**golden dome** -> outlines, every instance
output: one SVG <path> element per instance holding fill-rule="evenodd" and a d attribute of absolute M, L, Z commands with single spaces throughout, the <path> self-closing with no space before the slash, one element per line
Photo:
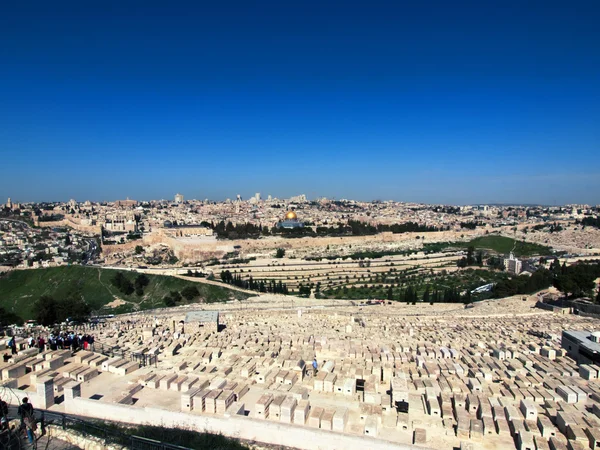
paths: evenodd
<path fill-rule="evenodd" d="M 295 212 L 294 211 L 290 211 L 285 215 L 286 220 L 296 220 L 297 218 L 297 216 Z"/>

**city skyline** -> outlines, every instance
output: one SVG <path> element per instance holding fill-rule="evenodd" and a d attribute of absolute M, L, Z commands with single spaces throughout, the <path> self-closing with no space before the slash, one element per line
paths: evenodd
<path fill-rule="evenodd" d="M 424 202 L 381 198 L 371 199 L 359 199 L 347 197 L 333 197 L 319 196 L 311 197 L 301 194 L 285 196 L 257 193 L 247 196 L 240 194 L 218 199 L 205 197 L 189 197 L 178 192 L 173 195 L 154 198 L 134 198 L 130 196 L 123 196 L 116 198 L 90 199 L 76 198 L 72 195 L 69 199 L 39 200 L 34 201 L 28 200 L 22 200 L 12 197 L 7 197 L 8 201 L 15 205 L 22 204 L 66 204 L 74 201 L 78 204 L 83 204 L 89 202 L 93 204 L 109 204 L 127 201 L 133 201 L 138 203 L 167 202 L 174 204 L 179 204 L 193 202 L 235 203 L 236 201 L 255 203 L 255 194 L 261 194 L 260 202 L 275 202 L 280 201 L 293 203 L 304 203 L 296 198 L 305 196 L 305 201 L 309 202 L 326 200 L 331 201 L 342 201 L 362 203 L 391 202 L 402 204 L 440 205 L 455 206 L 492 206 L 507 207 L 511 206 L 522 207 L 543 207 L 547 208 L 577 205 L 587 205 L 591 207 L 597 206 L 599 204 L 580 202 L 546 204 L 542 203 L 510 202 L 496 202 L 446 203 Z M 176 200 L 179 195 L 185 198 L 180 201 Z"/>
<path fill-rule="evenodd" d="M 376 199 L 439 204 L 511 203 L 556 205 L 577 203 L 600 204 L 600 138 L 597 125 L 600 121 L 600 55 L 599 4 L 581 1 L 571 5 L 558 2 L 484 4 L 467 2 L 404 6 L 382 3 L 369 7 L 335 3 L 295 6 L 267 3 L 255 8 L 239 2 L 232 8 L 182 3 L 175 7 L 147 1 L 141 14 L 131 5 L 109 2 L 100 7 L 73 3 L 58 5 L 3 5 L 0 31 L 3 65 L 0 87 L 0 142 L 4 168 L 0 183 L 0 198 L 12 197 L 15 201 L 49 201 L 171 198 L 178 191 L 190 198 L 222 200 L 240 193 L 246 198 L 258 192 L 284 198 L 303 193 L 310 197 L 346 198 L 367 201 Z"/>

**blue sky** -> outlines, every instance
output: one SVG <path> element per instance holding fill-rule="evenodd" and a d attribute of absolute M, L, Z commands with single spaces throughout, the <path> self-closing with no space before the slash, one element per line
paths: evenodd
<path fill-rule="evenodd" d="M 515 1 L 465 2 L 154 2 L 150 1 L 62 2 L 3 2 L 0 8 L 0 201 L 9 196 L 18 201 L 143 199 L 170 198 L 179 191 L 189 198 L 225 199 L 241 193 L 245 198 L 257 192 L 282 197 L 303 193 L 309 196 L 451 203 L 600 203 L 600 26 L 599 1 Z"/>

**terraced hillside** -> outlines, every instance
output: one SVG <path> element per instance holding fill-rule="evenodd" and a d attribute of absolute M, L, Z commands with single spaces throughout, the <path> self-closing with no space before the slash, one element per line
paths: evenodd
<path fill-rule="evenodd" d="M 421 274 L 431 274 L 453 272 L 457 270 L 457 262 L 462 256 L 461 250 L 427 255 L 421 253 L 408 255 L 393 255 L 367 260 L 358 260 L 346 259 L 311 261 L 292 259 L 257 260 L 244 264 L 224 264 L 212 267 L 218 275 L 221 271 L 226 270 L 246 281 L 251 278 L 257 281 L 285 283 L 291 294 L 302 294 L 302 287 L 312 286 L 322 293 L 328 293 L 332 295 L 334 290 L 357 287 L 365 285 L 375 285 L 380 289 L 387 289 L 393 284 L 397 285 L 400 281 L 408 276 L 415 277 Z M 337 298 L 356 298 L 353 296 L 343 296 Z"/>
<path fill-rule="evenodd" d="M 169 276 L 147 275 L 149 282 L 144 288 L 141 296 L 134 292 L 128 295 L 122 293 L 110 282 L 118 271 L 133 284 L 138 274 L 131 272 L 76 266 L 42 269 L 13 271 L 0 277 L 0 306 L 15 313 L 24 319 L 34 318 L 33 303 L 43 295 L 47 295 L 57 299 L 75 293 L 86 301 L 94 310 L 104 314 L 119 313 L 165 306 L 163 299 L 173 291 L 181 291 L 190 286 L 197 288 L 198 294 L 191 300 L 181 299 L 185 302 L 219 302 L 235 299 L 246 299 L 247 294 L 222 287 L 193 282 Z"/>
<path fill-rule="evenodd" d="M 352 254 L 341 256 L 337 254 L 303 259 L 287 258 L 241 260 L 212 265 L 211 269 L 226 282 L 229 276 L 224 277 L 223 272 L 227 270 L 238 283 L 263 282 L 267 287 L 272 283 L 281 284 L 292 294 L 306 296 L 312 291 L 322 297 L 346 299 L 386 298 L 390 300 L 402 300 L 406 297 L 407 288 L 419 298 L 430 298 L 431 292 L 464 292 L 508 278 L 508 273 L 500 273 L 482 262 L 465 269 L 457 267 L 458 261 L 465 256 L 468 248 L 472 247 L 481 254 L 482 259 L 507 256 L 512 251 L 519 257 L 531 257 L 537 255 L 552 255 L 550 247 L 525 242 L 498 235 L 488 235 L 464 242 L 442 242 L 425 244 L 421 250 L 400 250 L 358 251 Z"/>

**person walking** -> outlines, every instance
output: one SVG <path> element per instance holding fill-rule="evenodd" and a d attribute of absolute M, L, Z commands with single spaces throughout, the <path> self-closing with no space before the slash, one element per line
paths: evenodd
<path fill-rule="evenodd" d="M 34 443 L 34 433 L 37 428 L 37 425 L 35 419 L 33 406 L 29 402 L 26 396 L 22 401 L 22 403 L 18 409 L 18 415 L 21 420 L 21 428 L 26 430 L 27 435 L 29 443 L 32 444 Z"/>
<path fill-rule="evenodd" d="M 15 336 L 12 336 L 8 343 L 8 345 L 11 349 L 11 353 L 12 355 L 16 355 L 17 353 L 17 349 L 16 345 Z"/>
<path fill-rule="evenodd" d="M 313 377 L 316 376 L 318 366 L 316 358 L 314 358 L 312 364 Z"/>
<path fill-rule="evenodd" d="M 40 335 L 38 339 L 38 340 L 39 353 L 42 353 L 45 349 L 45 345 L 46 343 L 44 338 Z"/>

